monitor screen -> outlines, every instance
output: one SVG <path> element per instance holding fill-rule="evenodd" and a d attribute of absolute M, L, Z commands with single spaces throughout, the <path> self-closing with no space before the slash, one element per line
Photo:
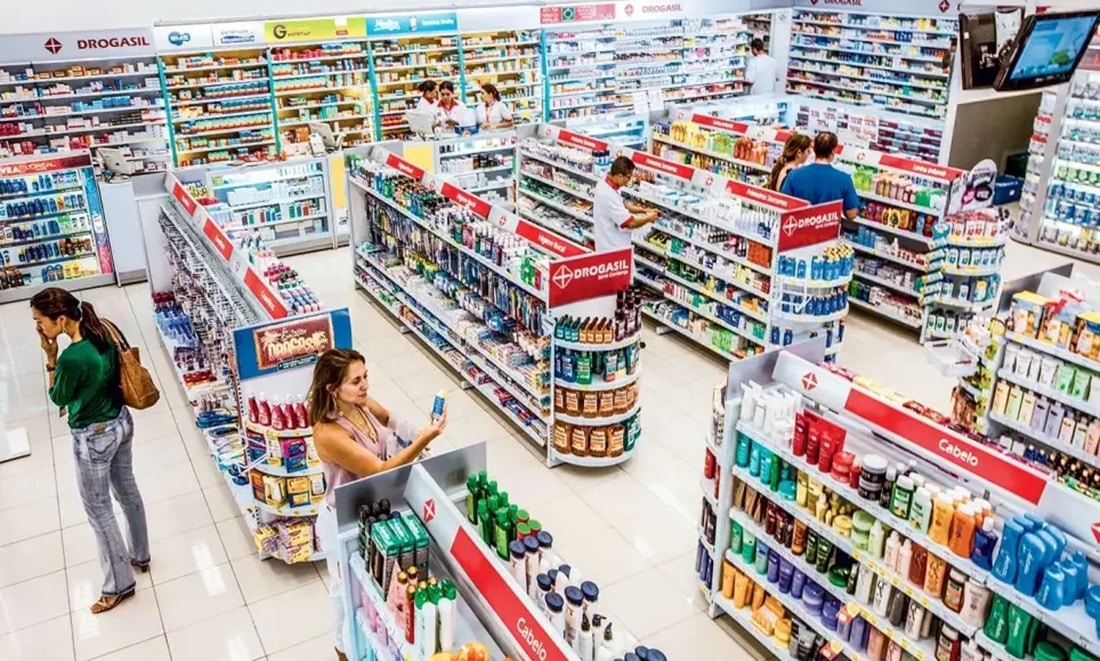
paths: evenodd
<path fill-rule="evenodd" d="M 1067 14 L 1047 14 L 1029 17 L 1021 31 L 1012 53 L 999 73 L 995 86 L 999 89 L 1024 89 L 1063 82 L 1069 79 L 1093 36 L 1097 22 L 1097 13 L 1076 12 Z"/>

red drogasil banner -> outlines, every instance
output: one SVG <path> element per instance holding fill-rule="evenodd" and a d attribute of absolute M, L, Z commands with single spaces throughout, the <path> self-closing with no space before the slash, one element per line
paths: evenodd
<path fill-rule="evenodd" d="M 252 267 L 248 267 L 245 271 L 243 281 L 245 286 L 255 297 L 273 319 L 280 319 L 288 316 L 288 310 L 283 304 L 270 290 L 265 284 L 262 278 L 255 271 Z"/>
<path fill-rule="evenodd" d="M 186 189 L 178 182 L 173 185 L 172 191 L 172 195 L 182 206 L 189 216 L 193 216 L 198 205 Z"/>
<path fill-rule="evenodd" d="M 645 167 L 686 180 L 692 179 L 694 172 L 694 168 L 684 164 L 677 163 L 653 156 L 641 151 L 633 151 L 631 155 L 631 160 L 636 164 Z"/>
<path fill-rule="evenodd" d="M 801 199 L 766 189 L 750 185 L 739 181 L 729 180 L 726 185 L 727 191 L 732 194 L 761 204 L 782 210 L 793 210 L 808 207 L 809 203 Z"/>
<path fill-rule="evenodd" d="M 551 262 L 549 270 L 549 306 L 554 307 L 616 293 L 629 287 L 633 277 L 633 252 L 631 248 L 599 253 L 588 253 L 577 257 Z"/>
<path fill-rule="evenodd" d="M 609 143 L 585 135 L 562 129 L 558 134 L 558 141 L 565 144 L 591 151 L 609 151 Z"/>
<path fill-rule="evenodd" d="M 515 233 L 537 246 L 551 253 L 564 257 L 572 257 L 587 254 L 588 250 L 559 236 L 523 219 L 519 219 L 516 226 Z"/>
<path fill-rule="evenodd" d="M 690 121 L 701 126 L 737 133 L 745 133 L 750 129 L 747 123 L 706 115 L 696 113 L 691 116 Z"/>
<path fill-rule="evenodd" d="M 229 239 L 222 229 L 212 219 L 207 218 L 202 227 L 203 234 L 209 239 L 218 253 L 228 262 L 233 252 L 233 246 Z"/>
<path fill-rule="evenodd" d="M 444 182 L 441 187 L 440 194 L 444 197 L 469 210 L 479 217 L 487 219 L 492 208 L 490 203 L 451 184 Z"/>
<path fill-rule="evenodd" d="M 840 200 L 824 204 L 811 206 L 785 213 L 781 218 L 777 246 L 778 252 L 784 252 L 837 239 L 839 235 L 843 210 Z"/>
<path fill-rule="evenodd" d="M 886 166 L 941 180 L 951 181 L 965 175 L 964 171 L 924 161 L 916 160 L 883 153 L 879 160 L 880 165 Z"/>
<path fill-rule="evenodd" d="M 425 174 L 425 170 L 403 159 L 395 154 L 391 153 L 386 156 L 385 164 L 390 167 L 398 170 L 403 174 L 412 178 L 418 181 L 422 180 Z"/>
<path fill-rule="evenodd" d="M 569 659 L 542 625 L 533 617 L 527 601 L 519 598 L 494 565 L 495 561 L 487 556 L 470 537 L 464 528 L 460 526 L 451 545 L 450 552 L 457 563 L 461 567 L 493 611 L 501 620 L 506 630 L 525 653 L 526 657 L 540 661 L 565 661 Z"/>
<path fill-rule="evenodd" d="M 53 158 L 6 164 L 0 164 L 0 176 L 17 176 L 90 166 L 92 162 L 88 156 L 65 156 L 63 157 Z"/>
<path fill-rule="evenodd" d="M 905 439 L 926 451 L 938 456 L 963 470 L 1019 496 L 1034 504 L 1039 502 L 1047 483 L 1046 477 L 1028 469 L 1017 461 L 979 443 L 967 441 L 961 437 L 950 436 L 935 424 L 898 410 L 853 387 L 850 391 L 845 406 L 847 411 Z"/>

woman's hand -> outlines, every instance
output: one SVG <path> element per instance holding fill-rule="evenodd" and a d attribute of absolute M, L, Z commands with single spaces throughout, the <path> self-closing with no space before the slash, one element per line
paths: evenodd
<path fill-rule="evenodd" d="M 430 441 L 440 436 L 446 427 L 447 419 L 447 407 L 445 406 L 439 417 L 433 421 L 421 431 L 421 436 Z"/>
<path fill-rule="evenodd" d="M 56 338 L 50 338 L 47 336 L 40 330 L 38 334 L 40 338 L 40 345 L 46 356 L 47 364 L 52 366 L 56 363 L 58 352 L 58 346 Z"/>

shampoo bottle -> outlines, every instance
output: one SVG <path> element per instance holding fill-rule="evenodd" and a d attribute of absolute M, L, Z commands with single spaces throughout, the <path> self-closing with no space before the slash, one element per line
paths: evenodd
<path fill-rule="evenodd" d="M 954 506 L 951 497 L 946 494 L 940 494 L 933 500 L 933 510 L 928 534 L 932 541 L 942 546 L 947 546 L 950 538 L 950 528 L 952 519 L 954 515 Z"/>
<path fill-rule="evenodd" d="M 1025 529 L 1018 520 L 1014 518 L 1005 522 L 1003 527 L 1001 543 L 997 550 L 992 570 L 993 575 L 996 579 L 1009 584 L 1014 583 L 1018 565 L 1018 545 Z"/>
<path fill-rule="evenodd" d="M 932 514 L 932 502 L 931 493 L 927 487 L 920 486 L 914 494 L 910 511 L 909 521 L 913 528 L 921 532 L 927 532 L 931 522 Z"/>
<path fill-rule="evenodd" d="M 1046 546 L 1039 535 L 1035 533 L 1026 533 L 1020 540 L 1018 558 L 1019 566 L 1014 585 L 1017 591 L 1027 596 L 1034 596 L 1038 587 L 1038 582 L 1043 569 L 1042 560 L 1047 552 Z"/>
<path fill-rule="evenodd" d="M 876 519 L 869 534 L 868 551 L 876 558 L 882 558 L 884 554 L 885 538 L 885 532 L 883 527 L 879 521 Z"/>
<path fill-rule="evenodd" d="M 994 529 L 994 520 L 990 517 L 986 517 L 982 523 L 982 527 L 975 533 L 974 546 L 973 550 L 970 556 L 971 560 L 978 566 L 988 571 L 993 569 L 993 554 L 998 538 L 996 531 Z"/>

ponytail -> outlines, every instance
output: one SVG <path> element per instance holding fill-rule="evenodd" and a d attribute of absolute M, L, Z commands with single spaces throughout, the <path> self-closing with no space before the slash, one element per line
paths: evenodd
<path fill-rule="evenodd" d="M 101 353 L 107 350 L 112 341 L 102 320 L 97 314 L 91 303 L 81 301 L 67 290 L 51 286 L 35 294 L 30 301 L 30 306 L 42 315 L 55 321 L 63 316 L 78 323 L 81 337 L 91 342 Z"/>
<path fill-rule="evenodd" d="M 778 192 L 780 176 L 788 163 L 786 155 L 782 154 L 777 158 L 776 162 L 771 171 L 767 183 L 766 188 Z"/>

